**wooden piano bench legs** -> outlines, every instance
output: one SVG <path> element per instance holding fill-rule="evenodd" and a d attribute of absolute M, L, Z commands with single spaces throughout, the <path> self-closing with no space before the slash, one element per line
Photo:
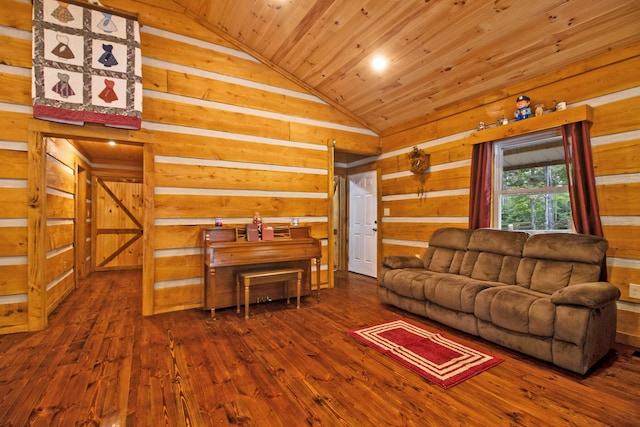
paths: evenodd
<path fill-rule="evenodd" d="M 240 285 L 244 284 L 245 319 L 249 319 L 250 289 L 251 286 L 278 282 L 285 282 L 285 290 L 287 298 L 287 303 L 289 303 L 289 282 L 295 280 L 296 284 L 297 308 L 300 309 L 300 303 L 301 283 L 303 270 L 292 268 L 290 269 L 278 269 L 262 271 L 257 271 L 238 273 L 236 280 L 237 306 L 237 312 L 240 313 Z"/>

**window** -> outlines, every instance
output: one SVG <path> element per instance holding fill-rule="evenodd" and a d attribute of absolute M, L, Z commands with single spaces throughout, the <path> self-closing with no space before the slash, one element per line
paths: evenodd
<path fill-rule="evenodd" d="M 569 233 L 572 229 L 571 208 L 568 191 L 566 170 L 562 137 L 558 132 L 553 131 L 505 140 L 494 145 L 494 172 L 493 223 L 496 228 L 508 230 L 519 230 L 534 233 L 549 231 L 565 231 Z"/>

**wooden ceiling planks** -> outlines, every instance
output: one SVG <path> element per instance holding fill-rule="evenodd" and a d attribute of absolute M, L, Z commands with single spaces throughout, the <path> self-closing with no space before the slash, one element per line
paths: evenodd
<path fill-rule="evenodd" d="M 349 1 L 321 0 L 173 0 L 192 16 L 208 23 L 208 27 L 224 33 L 277 67 L 313 89 L 316 94 L 380 133 L 429 119 L 428 114 L 452 108 L 466 100 L 484 97 L 606 51 L 640 41 L 640 3 L 635 0 L 587 1 L 541 0 L 524 4 L 515 0 L 479 1 L 423 1 L 419 2 L 376 0 Z M 384 73 L 376 73 L 369 67 L 372 56 L 378 53 L 387 55 L 390 65 Z"/>
<path fill-rule="evenodd" d="M 74 140 L 70 142 L 79 149 L 83 154 L 87 156 L 89 161 L 93 163 L 108 162 L 106 163 L 118 162 L 142 165 L 143 149 L 141 145 L 129 144 L 117 142 L 115 145 L 108 144 L 107 141 L 83 140 Z"/>

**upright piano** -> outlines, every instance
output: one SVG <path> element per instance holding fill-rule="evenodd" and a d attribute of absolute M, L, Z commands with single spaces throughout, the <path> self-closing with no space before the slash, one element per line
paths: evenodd
<path fill-rule="evenodd" d="M 320 241 L 310 236 L 310 226 L 297 226 L 275 225 L 273 240 L 248 241 L 245 227 L 225 228 L 208 228 L 203 230 L 205 291 L 204 310 L 211 310 L 211 316 L 215 317 L 215 309 L 235 306 L 237 301 L 236 288 L 236 277 L 238 273 L 269 269 L 300 268 L 304 271 L 301 290 L 301 295 L 309 295 L 311 291 L 311 264 L 315 259 L 316 267 L 317 296 L 319 300 L 321 247 Z M 295 289 L 291 289 L 288 296 L 284 294 L 284 287 L 280 284 L 261 286 L 252 292 L 252 303 L 280 299 L 295 296 Z"/>

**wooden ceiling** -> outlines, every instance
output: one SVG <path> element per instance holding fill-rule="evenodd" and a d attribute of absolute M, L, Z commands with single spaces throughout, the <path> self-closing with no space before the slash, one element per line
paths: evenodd
<path fill-rule="evenodd" d="M 108 165 L 113 164 L 124 165 L 141 166 L 143 159 L 143 149 L 141 145 L 123 143 L 115 140 L 115 144 L 109 144 L 109 141 L 93 140 L 78 140 L 70 141 L 82 154 L 86 156 L 88 161 L 93 164 L 101 164 Z"/>
<path fill-rule="evenodd" d="M 640 40 L 640 2 L 636 0 L 540 0 L 523 2 L 518 0 L 471 1 L 461 0 L 173 0 L 187 14 L 302 84 L 321 98 L 347 113 L 372 130 L 385 134 L 427 121 L 430 114 L 453 109 L 462 102 L 505 93 L 505 89 L 587 58 Z M 383 72 L 373 71 L 370 65 L 373 56 L 378 54 L 388 57 L 389 67 Z"/>

